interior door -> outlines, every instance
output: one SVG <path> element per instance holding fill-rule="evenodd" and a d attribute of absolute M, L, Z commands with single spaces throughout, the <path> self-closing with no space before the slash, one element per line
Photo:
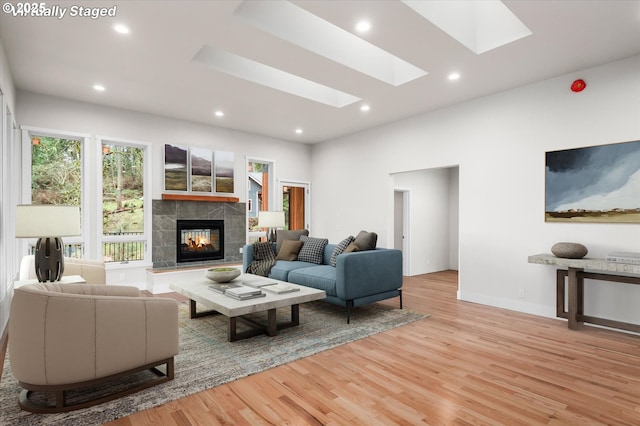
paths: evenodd
<path fill-rule="evenodd" d="M 288 182 L 282 181 L 280 184 L 282 196 L 282 206 L 285 213 L 285 228 L 290 230 L 309 229 L 310 224 L 309 215 L 309 201 L 310 197 L 309 184 L 302 182 Z"/>

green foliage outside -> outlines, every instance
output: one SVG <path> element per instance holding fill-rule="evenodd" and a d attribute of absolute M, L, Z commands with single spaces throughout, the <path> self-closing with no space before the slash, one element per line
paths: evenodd
<path fill-rule="evenodd" d="M 144 232 L 143 211 L 144 213 L 143 192 L 143 149 L 121 146 L 105 145 L 109 152 L 103 156 L 103 227 L 105 235 L 119 234 L 140 233 Z"/>
<path fill-rule="evenodd" d="M 81 205 L 81 144 L 79 140 L 45 137 L 34 138 L 32 149 L 32 204 Z"/>

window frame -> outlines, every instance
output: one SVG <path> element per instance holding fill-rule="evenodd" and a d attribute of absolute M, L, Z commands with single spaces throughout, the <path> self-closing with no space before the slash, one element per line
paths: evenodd
<path fill-rule="evenodd" d="M 76 244 L 82 244 L 82 257 L 87 258 L 94 258 L 88 250 L 89 244 L 92 239 L 88 232 L 92 223 L 86 196 L 90 193 L 90 186 L 87 177 L 87 168 L 90 155 L 91 134 L 49 129 L 27 126 L 19 126 L 22 133 L 22 193 L 20 198 L 22 204 L 32 204 L 31 194 L 32 176 L 32 154 L 31 141 L 33 136 L 41 136 L 57 138 L 74 139 L 81 141 L 81 178 L 82 176 L 80 205 L 81 213 L 81 236 L 75 237 L 64 237 L 64 243 L 69 245 Z M 37 239 L 25 239 L 26 248 L 35 245 Z M 25 247 L 24 253 L 29 253 Z"/>
<path fill-rule="evenodd" d="M 102 260 L 102 247 L 103 243 L 112 242 L 144 242 L 144 256 L 143 260 L 139 260 L 116 262 L 107 262 L 105 265 L 109 268 L 141 266 L 147 267 L 152 265 L 152 174 L 153 170 L 152 163 L 152 144 L 147 142 L 133 140 L 99 135 L 95 139 L 100 173 L 97 174 L 96 191 L 97 194 L 95 207 L 98 218 L 98 231 L 96 237 L 96 251 Z M 144 222 L 143 231 L 143 235 L 121 236 L 105 236 L 104 233 L 102 217 L 102 206 L 103 182 L 102 175 L 103 163 L 102 144 L 118 145 L 136 148 L 143 149 L 143 156 L 144 178 L 143 187 L 144 209 L 143 218 Z"/>

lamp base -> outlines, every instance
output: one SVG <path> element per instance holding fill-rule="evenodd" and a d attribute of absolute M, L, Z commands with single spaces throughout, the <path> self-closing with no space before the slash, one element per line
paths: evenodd
<path fill-rule="evenodd" d="M 40 237 L 36 243 L 35 260 L 35 268 L 38 281 L 43 282 L 52 281 L 50 282 L 58 281 L 62 278 L 64 267 L 63 243 L 61 237 Z"/>

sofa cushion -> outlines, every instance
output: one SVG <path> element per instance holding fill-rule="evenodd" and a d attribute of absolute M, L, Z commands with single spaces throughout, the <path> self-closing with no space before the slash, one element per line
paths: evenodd
<path fill-rule="evenodd" d="M 329 265 L 334 267 L 336 266 L 336 262 L 337 256 L 338 256 L 343 253 L 346 248 L 354 241 L 354 237 L 353 236 L 349 236 L 343 240 L 336 246 L 331 255 L 330 261 Z"/>
<path fill-rule="evenodd" d="M 355 238 L 354 242 L 358 247 L 361 251 L 372 250 L 376 248 L 377 240 L 377 234 L 373 232 L 369 232 L 362 230 Z"/>
<path fill-rule="evenodd" d="M 276 260 L 282 260 L 293 261 L 297 260 L 299 251 L 300 251 L 303 245 L 303 242 L 299 240 L 296 241 L 292 240 L 285 240 L 282 244 L 277 256 L 276 255 Z"/>
<path fill-rule="evenodd" d="M 322 264 L 325 246 L 328 244 L 328 239 L 316 238 L 304 236 L 300 236 L 300 240 L 304 243 L 298 255 L 298 260 L 300 261 L 312 263 L 317 264 Z"/>
<path fill-rule="evenodd" d="M 289 273 L 289 282 L 314 288 L 325 291 L 328 296 L 336 296 L 336 268 L 329 265 L 319 265 L 294 270 Z"/>
<path fill-rule="evenodd" d="M 287 240 L 299 240 L 302 235 L 308 236 L 310 231 L 306 230 L 276 230 L 276 255 L 280 252 L 283 242 Z"/>
<path fill-rule="evenodd" d="M 306 262 L 297 261 L 293 261 L 277 260 L 274 266 L 270 269 L 269 277 L 275 279 L 282 281 L 288 281 L 288 276 L 290 272 L 294 270 L 316 266 L 315 264 Z"/>

